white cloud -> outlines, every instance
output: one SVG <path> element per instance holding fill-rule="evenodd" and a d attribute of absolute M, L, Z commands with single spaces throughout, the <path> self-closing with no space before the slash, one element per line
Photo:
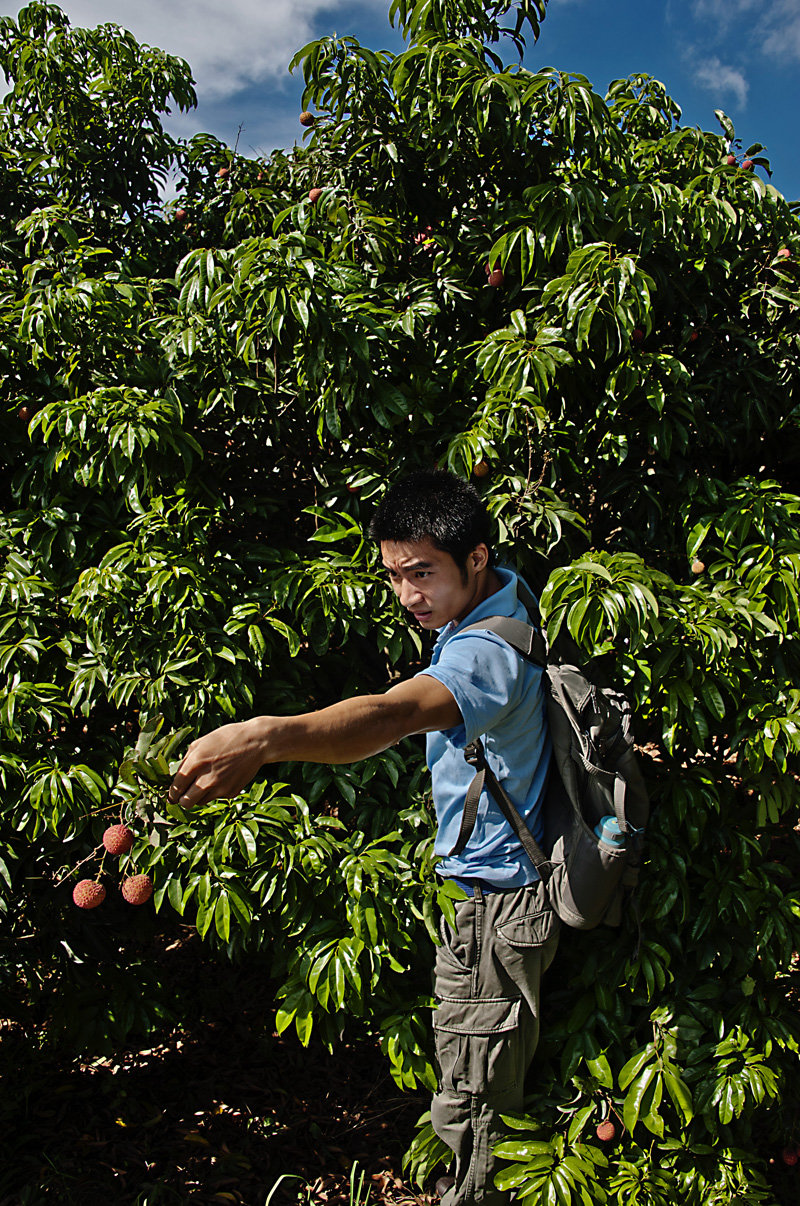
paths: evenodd
<path fill-rule="evenodd" d="M 694 58 L 693 65 L 695 83 L 714 94 L 715 98 L 721 101 L 724 96 L 733 94 L 738 104 L 743 107 L 746 103 L 749 89 L 748 83 L 741 71 L 725 63 L 716 56 Z"/>
<path fill-rule="evenodd" d="M 720 23 L 726 23 L 747 12 L 763 7 L 763 0 L 694 0 L 692 7 L 697 18 L 709 18 Z"/>
<path fill-rule="evenodd" d="M 771 59 L 786 62 L 800 59 L 800 5 L 797 0 L 692 0 L 692 12 L 695 19 L 705 23 L 704 38 L 706 42 L 720 42 L 735 28 L 738 40 L 752 52 L 762 54 Z"/>
<path fill-rule="evenodd" d="M 206 99 L 225 98 L 250 85 L 266 82 L 278 82 L 286 77 L 288 63 L 297 49 L 314 36 L 314 22 L 321 14 L 342 7 L 341 0 L 160 0 L 60 0 L 60 6 L 75 26 L 91 27 L 110 21 L 128 29 L 140 41 L 185 58 L 192 67 L 199 95 Z M 385 0 L 362 0 L 364 8 L 385 11 Z"/>
<path fill-rule="evenodd" d="M 777 0 L 759 25 L 757 32 L 761 37 L 761 51 L 769 57 L 784 61 L 800 60 L 800 9 L 796 0 Z"/>

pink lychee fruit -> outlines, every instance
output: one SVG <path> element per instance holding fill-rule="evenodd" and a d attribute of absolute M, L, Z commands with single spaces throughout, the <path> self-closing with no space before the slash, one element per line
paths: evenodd
<path fill-rule="evenodd" d="M 152 879 L 148 875 L 140 874 L 124 880 L 121 889 L 123 897 L 127 902 L 133 905 L 141 905 L 147 902 L 153 894 L 154 887 Z"/>
<path fill-rule="evenodd" d="M 609 1118 L 597 1125 L 596 1132 L 597 1138 L 603 1142 L 610 1142 L 616 1137 L 616 1129 L 614 1124 Z"/>
<path fill-rule="evenodd" d="M 322 195 L 323 189 L 315 187 L 309 190 L 308 196 L 309 200 L 312 204 L 316 202 Z"/>
<path fill-rule="evenodd" d="M 85 879 L 78 882 L 73 889 L 72 898 L 75 905 L 83 909 L 93 909 L 102 904 L 106 896 L 106 889 L 102 884 L 92 880 Z"/>
<path fill-rule="evenodd" d="M 105 829 L 102 840 L 105 848 L 111 855 L 123 855 L 129 852 L 134 844 L 135 836 L 132 830 L 123 824 L 117 824 Z"/>
<path fill-rule="evenodd" d="M 312 127 L 315 123 L 315 117 L 310 111 L 302 111 L 299 117 L 300 124 L 305 127 L 308 128 Z"/>

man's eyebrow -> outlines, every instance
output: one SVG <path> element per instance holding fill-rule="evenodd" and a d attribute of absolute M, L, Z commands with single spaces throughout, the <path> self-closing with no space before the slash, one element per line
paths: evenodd
<path fill-rule="evenodd" d="M 425 561 L 419 561 L 408 565 L 401 567 L 404 571 L 408 572 L 420 569 L 428 569 L 433 568 L 433 564 Z M 392 572 L 394 567 L 386 565 L 384 561 L 383 566 L 387 571 Z"/>

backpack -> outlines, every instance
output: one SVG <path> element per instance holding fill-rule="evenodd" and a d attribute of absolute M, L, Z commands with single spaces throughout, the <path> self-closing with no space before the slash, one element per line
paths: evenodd
<path fill-rule="evenodd" d="M 544 850 L 538 845 L 519 812 L 487 763 L 481 738 L 467 746 L 464 755 L 476 772 L 467 792 L 461 828 L 450 855 L 460 854 L 474 829 L 480 797 L 484 787 L 491 793 L 545 884 L 552 908 L 566 925 L 586 931 L 600 924 L 621 925 L 624 908 L 638 881 L 644 830 L 650 812 L 647 790 L 635 756 L 629 700 L 620 692 L 595 684 L 570 651 L 570 659 L 548 647 L 541 630 L 537 603 L 520 579 L 518 589 L 532 624 L 504 616 L 490 616 L 460 631 L 489 630 L 502 638 L 521 656 L 544 669 L 547 717 L 554 752 L 543 802 Z M 600 841 L 593 830 L 605 817 L 615 817 L 622 833 L 618 847 Z"/>

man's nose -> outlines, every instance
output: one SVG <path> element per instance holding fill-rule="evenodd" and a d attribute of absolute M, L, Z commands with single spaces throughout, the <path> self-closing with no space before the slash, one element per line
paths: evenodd
<path fill-rule="evenodd" d="M 399 594 L 399 598 L 401 605 L 407 608 L 411 606 L 413 601 L 417 601 L 421 598 L 421 594 L 417 586 L 404 579 L 401 584 Z"/>

